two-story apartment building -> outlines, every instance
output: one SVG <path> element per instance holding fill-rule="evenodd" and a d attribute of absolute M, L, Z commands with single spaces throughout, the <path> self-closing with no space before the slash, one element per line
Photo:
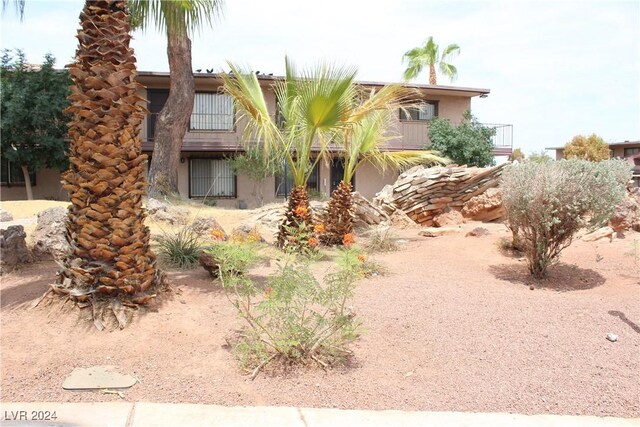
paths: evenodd
<path fill-rule="evenodd" d="M 232 99 L 221 91 L 222 82 L 217 74 L 195 73 L 196 90 L 193 113 L 182 145 L 178 182 L 181 197 L 196 199 L 205 197 L 216 200 L 218 205 L 224 207 L 255 206 L 254 185 L 246 176 L 234 176 L 229 159 L 243 151 L 242 136 L 243 122 L 236 123 Z M 471 109 L 471 99 L 475 97 L 485 98 L 491 91 L 483 89 L 447 86 L 408 85 L 418 90 L 421 102 L 420 107 L 404 111 L 398 111 L 397 132 L 401 137 L 390 144 L 389 150 L 419 149 L 428 144 L 428 123 L 435 117 L 445 118 L 459 124 L 465 111 Z M 140 71 L 138 79 L 145 88 L 140 95 L 147 100 L 149 112 L 141 128 L 142 150 L 153 156 L 155 119 L 168 97 L 169 74 L 162 72 L 148 72 Z M 367 163 L 357 171 L 354 184 L 357 191 L 371 199 L 383 186 L 397 179 L 397 173 L 389 172 L 382 174 L 373 166 Z M 336 160 L 329 164 L 319 163 L 309 182 L 309 189 L 328 196 L 342 178 L 342 164 Z M 65 200 L 67 196 L 61 188 L 59 171 L 41 170 L 35 175 L 34 197 Z M 21 175 L 13 171 L 13 165 L 3 165 L 1 199 L 6 200 L 25 199 L 25 190 L 21 183 Z M 270 177 L 263 184 L 262 192 L 266 203 L 284 199 L 292 186 L 286 175 Z M 276 114 L 276 98 L 273 88 L 274 82 L 281 77 L 259 74 L 258 79 L 263 88 L 270 111 Z M 359 82 L 366 88 L 382 87 L 385 83 L 371 82 Z M 511 147 L 496 147 L 496 155 L 509 154 Z"/>

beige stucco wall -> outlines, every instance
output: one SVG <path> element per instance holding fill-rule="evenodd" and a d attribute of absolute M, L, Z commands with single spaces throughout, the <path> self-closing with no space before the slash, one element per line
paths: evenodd
<path fill-rule="evenodd" d="M 398 120 L 397 123 L 396 133 L 403 137 L 392 142 L 391 145 L 399 149 L 415 149 L 429 144 L 428 133 L 428 128 L 429 122 L 423 121 L 412 121 Z M 462 120 L 465 111 L 470 110 L 471 104 L 470 98 L 447 96 L 440 96 L 438 99 L 438 118 L 450 120 L 454 125 L 458 125 Z"/>
<path fill-rule="evenodd" d="M 393 171 L 388 170 L 383 174 L 373 165 L 369 163 L 365 163 L 356 171 L 355 188 L 361 195 L 370 200 L 374 197 L 377 192 L 381 191 L 385 185 L 394 183 L 398 176 L 398 173 Z"/>
<path fill-rule="evenodd" d="M 61 179 L 61 174 L 58 170 L 50 169 L 42 169 L 36 173 L 36 185 L 32 186 L 33 195 L 35 199 L 60 200 L 64 201 L 68 200 L 68 195 L 67 191 L 62 189 Z M 4 201 L 15 200 L 27 200 L 26 190 L 24 186 L 16 186 L 8 187 L 4 185 L 0 187 L 0 200 Z"/>

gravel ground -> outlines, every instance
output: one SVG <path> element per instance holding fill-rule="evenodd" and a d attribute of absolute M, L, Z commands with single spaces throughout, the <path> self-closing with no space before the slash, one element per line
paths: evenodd
<path fill-rule="evenodd" d="M 331 370 L 303 369 L 277 376 L 262 374 L 252 381 L 240 372 L 225 340 L 242 326 L 217 284 L 211 282 L 204 271 L 170 272 L 174 289 L 155 310 L 145 311 L 124 331 L 98 332 L 75 312 L 46 307 L 27 310 L 28 303 L 42 294 L 57 268 L 54 263 L 40 263 L 1 278 L 2 401 L 118 401 L 117 395 L 94 392 L 71 392 L 61 389 L 62 380 L 75 368 L 103 364 L 117 366 L 121 372 L 135 374 L 141 382 L 124 393 L 127 401 L 204 403 L 228 405 L 275 405 L 361 409 L 382 409 L 572 414 L 631 417 L 640 417 L 640 276 L 633 257 L 627 256 L 639 234 L 629 234 L 626 239 L 587 243 L 578 240 L 562 254 L 562 263 L 552 269 L 550 279 L 540 283 L 530 283 L 524 262 L 500 253 L 498 240 L 509 235 L 503 225 L 485 224 L 492 234 L 484 237 L 464 237 L 465 231 L 479 224 L 467 224 L 460 234 L 435 238 L 418 237 L 416 229 L 397 231 L 406 240 L 399 251 L 374 257 L 389 269 L 389 274 L 360 281 L 353 307 L 366 328 L 353 347 L 356 356 L 350 366 Z M 604 338 L 609 331 L 620 335 L 615 343 Z"/>

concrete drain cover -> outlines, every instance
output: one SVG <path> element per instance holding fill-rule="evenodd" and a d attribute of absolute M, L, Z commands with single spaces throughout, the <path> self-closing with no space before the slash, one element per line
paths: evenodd
<path fill-rule="evenodd" d="M 85 390 L 108 389 L 124 389 L 132 387 L 137 381 L 135 377 L 116 372 L 114 366 L 95 366 L 87 368 L 75 368 L 72 372 L 64 381 L 62 385 L 63 389 L 68 390 Z"/>

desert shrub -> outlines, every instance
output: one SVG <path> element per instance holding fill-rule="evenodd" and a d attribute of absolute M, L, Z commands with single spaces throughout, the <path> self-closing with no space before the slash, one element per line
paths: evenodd
<path fill-rule="evenodd" d="M 200 254 L 206 248 L 206 244 L 201 241 L 197 233 L 189 227 L 182 227 L 176 232 L 164 232 L 159 236 L 154 237 L 158 245 L 156 250 L 161 261 L 170 266 L 181 268 L 190 268 L 194 266 L 198 263 Z"/>
<path fill-rule="evenodd" d="M 521 247 L 527 258 L 530 272 L 537 278 L 544 277 L 549 266 L 558 259 L 560 252 L 570 244 L 575 233 L 584 226 L 596 226 L 605 223 L 625 193 L 625 186 L 631 175 L 629 164 L 620 160 L 610 160 L 597 163 L 581 160 L 564 160 L 557 162 L 536 163 L 528 162 L 509 166 L 502 175 L 503 201 L 509 228 L 517 231 Z"/>
<path fill-rule="evenodd" d="M 368 233 L 368 241 L 365 247 L 366 250 L 373 253 L 378 252 L 390 252 L 395 251 L 399 248 L 395 240 L 396 237 L 391 231 L 389 227 L 385 227 L 383 228 L 377 228 Z"/>
<path fill-rule="evenodd" d="M 356 281 L 361 275 L 360 266 L 362 262 L 358 249 L 344 249 L 339 252 L 338 270 L 325 276 L 322 284 L 312 275 L 309 257 L 292 254 L 287 255 L 274 273 L 267 278 L 266 284 L 259 284 L 245 273 L 257 258 L 255 246 L 243 244 L 223 243 L 213 249 L 215 256 L 220 263 L 220 279 L 228 297 L 248 326 L 236 348 L 239 354 L 241 363 L 245 368 L 253 368 L 253 376 L 274 359 L 279 359 L 286 363 L 313 362 L 325 367 L 344 359 L 351 353 L 346 346 L 356 338 L 359 325 L 347 303 L 353 295 Z"/>

